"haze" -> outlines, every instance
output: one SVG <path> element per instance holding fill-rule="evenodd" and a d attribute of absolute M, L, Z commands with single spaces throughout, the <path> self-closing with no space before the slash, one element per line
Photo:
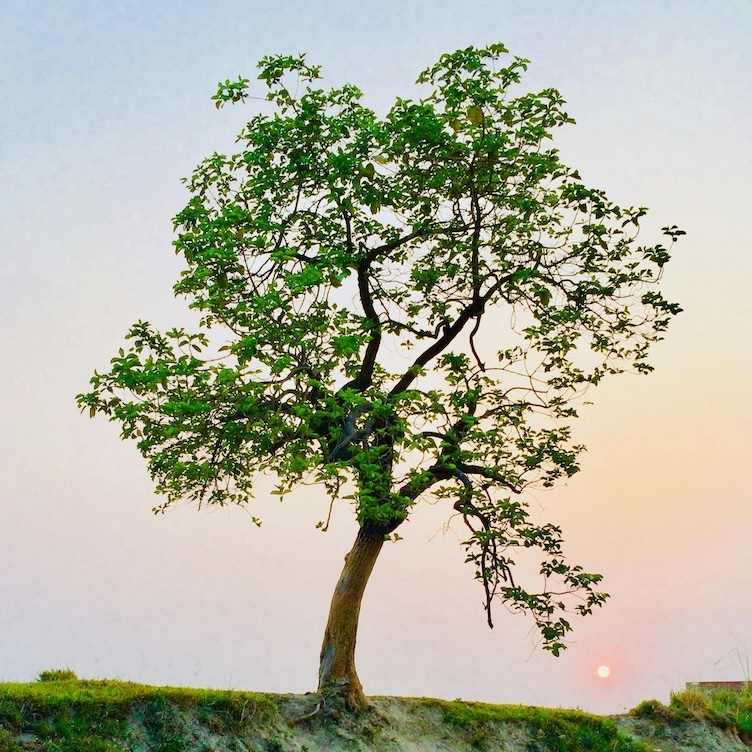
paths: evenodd
<path fill-rule="evenodd" d="M 210 99 L 220 78 L 255 77 L 255 62 L 265 54 L 306 52 L 310 62 L 322 64 L 325 85 L 352 82 L 364 91 L 366 104 L 384 112 L 396 96 L 411 97 L 416 74 L 447 51 L 499 41 L 532 61 L 526 86 L 559 88 L 578 124 L 556 134 L 564 160 L 617 203 L 651 208 L 642 234 L 647 244 L 660 241 L 659 227 L 675 224 L 687 231 L 666 271 L 664 293 L 685 308 L 653 352 L 654 375 L 614 377 L 592 392 L 574 433 L 590 449 L 569 485 L 527 497 L 536 513 L 563 525 L 569 558 L 603 574 L 612 599 L 596 616 L 576 621 L 571 646 L 558 660 L 535 648 L 529 620 L 499 612 L 493 632 L 485 626 L 480 590 L 440 507 L 423 506 L 382 554 L 366 594 L 359 636 L 358 671 L 368 694 L 421 695 L 617 712 L 651 696 L 663 700 L 686 681 L 748 678 L 752 633 L 752 508 L 749 473 L 752 374 L 749 205 L 752 193 L 749 123 L 752 106 L 752 5 L 747 2 L 679 0 L 486 1 L 240 2 L 186 3 L 5 0 L 0 16 L 0 171 L 0 276 L 2 540 L 0 547 L 0 680 L 31 681 L 42 669 L 71 667 L 82 677 L 113 677 L 149 683 L 295 692 L 315 690 L 318 653 L 332 588 L 356 530 L 346 502 L 337 507 L 330 533 L 313 529 L 326 514 L 324 493 L 306 488 L 280 505 L 261 484 L 253 508 L 200 511 L 185 506 L 155 518 L 153 488 L 134 444 L 120 442 L 116 425 L 78 415 L 74 397 L 119 349 L 129 325 L 140 318 L 165 328 L 194 321 L 170 290 L 181 268 L 173 253 L 171 218 L 189 198 L 179 179 L 215 150 L 229 149 L 252 107 L 215 109 Z M 612 671 L 605 682 L 595 673 L 602 664 Z M 265 519 L 260 531 L 251 523 L 250 512 Z"/>

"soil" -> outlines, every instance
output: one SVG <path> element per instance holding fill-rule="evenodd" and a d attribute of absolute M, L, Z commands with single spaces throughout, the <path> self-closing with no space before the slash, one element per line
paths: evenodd
<path fill-rule="evenodd" d="M 160 704 L 157 718 L 146 704 L 134 703 L 118 726 L 118 738 L 108 737 L 85 749 L 143 752 L 585 752 L 749 752 L 752 747 L 733 734 L 702 721 L 680 722 L 663 717 L 599 717 L 580 712 L 516 706 L 497 706 L 427 699 L 385 697 L 369 698 L 370 708 L 356 716 L 326 704 L 317 694 L 300 695 L 255 695 L 236 707 L 234 715 L 207 712 L 206 706 L 168 700 Z M 0 752 L 46 752 L 50 750 L 80 751 L 81 743 L 45 737 L 42 728 L 25 722 L 14 731 L 0 728 Z M 50 717 L 46 734 L 56 721 Z M 67 722 L 71 721 L 70 711 L 66 711 Z"/>
<path fill-rule="evenodd" d="M 579 752 L 578 748 L 565 743 L 552 747 L 542 738 L 540 729 L 530 725 L 523 718 L 464 726 L 447 720 L 444 704 L 433 700 L 389 697 L 371 698 L 369 711 L 357 717 L 329 714 L 316 695 L 278 696 L 279 713 L 273 724 L 254 727 L 251 733 L 240 736 L 213 732 L 190 716 L 184 716 L 177 726 L 182 727 L 187 750 L 206 752 L 478 752 L 549 752 Z M 628 741 L 643 742 L 642 750 L 654 752 L 749 752 L 752 748 L 731 734 L 703 722 L 670 723 L 663 719 L 641 719 L 624 716 L 612 717 L 623 738 L 623 744 L 612 749 L 639 749 Z M 129 752 L 159 752 L 139 730 L 137 722 L 131 725 Z"/>

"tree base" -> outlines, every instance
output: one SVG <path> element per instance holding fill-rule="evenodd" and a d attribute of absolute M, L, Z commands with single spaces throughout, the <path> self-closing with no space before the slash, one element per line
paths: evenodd
<path fill-rule="evenodd" d="M 322 707 L 326 714 L 355 714 L 360 713 L 368 709 L 368 702 L 357 676 L 354 681 L 339 680 L 319 687 L 317 693 L 321 699 Z"/>

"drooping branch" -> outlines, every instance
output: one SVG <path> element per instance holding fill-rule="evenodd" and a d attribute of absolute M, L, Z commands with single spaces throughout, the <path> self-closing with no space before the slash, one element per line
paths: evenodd
<path fill-rule="evenodd" d="M 475 347 L 475 337 L 479 330 L 481 322 L 481 317 L 478 316 L 474 327 L 469 336 L 469 343 L 471 351 L 481 372 L 486 370 L 484 362 L 481 359 Z"/>
<path fill-rule="evenodd" d="M 492 616 L 492 602 L 497 592 L 499 575 L 514 586 L 511 570 L 504 559 L 498 555 L 496 538 L 491 518 L 480 510 L 472 501 L 476 491 L 469 477 L 461 469 L 453 469 L 452 474 L 459 479 L 463 486 L 463 492 L 452 507 L 462 515 L 465 523 L 472 533 L 473 538 L 481 540 L 482 551 L 479 562 L 480 570 L 480 577 L 484 590 L 485 602 L 484 606 L 487 616 L 487 623 L 490 629 L 494 627 Z M 482 528 L 480 532 L 470 524 L 469 517 L 473 517 L 480 521 Z"/>

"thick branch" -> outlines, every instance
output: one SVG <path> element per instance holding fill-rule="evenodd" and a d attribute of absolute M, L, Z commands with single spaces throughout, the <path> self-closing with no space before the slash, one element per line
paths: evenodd
<path fill-rule="evenodd" d="M 418 356 L 411 367 L 407 370 L 390 392 L 390 396 L 394 396 L 406 390 L 415 379 L 418 373 L 427 363 L 446 349 L 449 345 L 460 333 L 469 320 L 482 314 L 482 299 L 479 303 L 475 302 L 465 308 L 451 325 L 446 326 L 443 334 L 437 341 Z"/>
<path fill-rule="evenodd" d="M 381 324 L 374 306 L 368 278 L 371 263 L 373 259 L 373 251 L 362 256 L 357 267 L 357 278 L 360 301 L 367 320 L 370 337 L 364 356 L 359 375 L 343 387 L 361 391 L 371 385 L 376 360 L 381 342 Z M 342 211 L 345 224 L 347 249 L 350 256 L 355 256 L 355 249 L 349 212 L 343 209 Z"/>
<path fill-rule="evenodd" d="M 500 288 L 514 277 L 515 271 L 497 280 L 485 294 L 481 296 L 465 307 L 452 324 L 445 327 L 443 335 L 432 345 L 423 352 L 406 371 L 390 392 L 390 397 L 404 392 L 416 378 L 420 370 L 431 360 L 445 350 L 460 333 L 470 320 L 483 314 L 485 304 Z"/>
<path fill-rule="evenodd" d="M 438 482 L 449 479 L 453 474 L 438 462 L 404 484 L 398 491 L 398 495 L 410 502 L 412 502 Z"/>
<path fill-rule="evenodd" d="M 363 359 L 360 372 L 357 378 L 348 384 L 349 388 L 362 390 L 371 385 L 376 361 L 381 342 L 381 325 L 374 306 L 368 278 L 370 265 L 368 261 L 362 260 L 358 266 L 357 272 L 359 296 L 368 324 L 370 338 Z"/>
<path fill-rule="evenodd" d="M 347 458 L 347 449 L 353 442 L 357 442 L 369 436 L 374 429 L 374 422 L 371 418 L 362 429 L 357 429 L 355 425 L 355 421 L 358 416 L 371 410 L 371 405 L 357 405 L 350 414 L 347 415 L 344 421 L 344 426 L 346 434 L 334 447 L 330 452 L 328 457 L 328 461 L 334 461 Z"/>
<path fill-rule="evenodd" d="M 478 475 L 489 480 L 491 480 L 507 488 L 515 494 L 521 493 L 522 489 L 518 486 L 508 481 L 503 475 L 492 468 L 475 465 L 471 465 L 464 463 L 457 463 L 457 469 L 468 475 Z"/>

